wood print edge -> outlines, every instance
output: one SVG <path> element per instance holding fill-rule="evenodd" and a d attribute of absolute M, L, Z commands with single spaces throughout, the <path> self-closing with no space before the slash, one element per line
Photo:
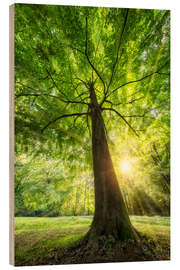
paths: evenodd
<path fill-rule="evenodd" d="M 9 204 L 10 208 L 9 215 L 9 263 L 14 266 L 14 4 L 10 6 L 9 7 Z"/>

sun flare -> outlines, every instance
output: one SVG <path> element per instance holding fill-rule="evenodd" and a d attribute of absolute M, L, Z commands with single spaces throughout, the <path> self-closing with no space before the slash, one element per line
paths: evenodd
<path fill-rule="evenodd" d="M 132 169 L 131 164 L 128 160 L 124 160 L 120 163 L 122 164 L 120 165 L 122 173 L 127 174 L 129 174 L 130 173 Z"/>

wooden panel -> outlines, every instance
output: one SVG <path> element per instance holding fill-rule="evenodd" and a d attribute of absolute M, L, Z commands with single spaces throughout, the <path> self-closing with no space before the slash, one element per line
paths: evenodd
<path fill-rule="evenodd" d="M 9 226 L 9 260 L 10 264 L 14 265 L 14 5 L 9 6 L 9 43 L 10 41 L 9 48 L 9 107 L 9 125 L 10 123 L 9 130 L 10 133 L 9 138 L 10 143 L 9 152 L 9 178 L 10 176 L 9 182 L 10 180 L 9 189 L 9 203 L 10 207 Z"/>

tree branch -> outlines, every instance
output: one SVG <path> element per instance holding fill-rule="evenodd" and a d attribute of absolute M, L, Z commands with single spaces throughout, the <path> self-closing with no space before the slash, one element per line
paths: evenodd
<path fill-rule="evenodd" d="M 86 123 L 89 133 L 90 138 L 91 137 L 91 133 L 90 128 L 89 121 L 88 117 L 90 113 L 89 112 L 89 107 L 87 112 L 86 119 Z"/>
<path fill-rule="evenodd" d="M 58 96 L 53 95 L 49 94 L 37 93 L 23 93 L 15 95 L 16 98 L 23 96 L 33 96 L 37 97 L 42 96 L 46 96 L 58 99 L 59 100 L 64 103 L 69 104 L 67 103 L 77 104 L 81 104 L 90 106 L 88 105 L 90 104 L 83 101 L 82 101 L 68 100 L 70 99 L 65 100 L 61 98 Z M 33 88 L 22 84 L 23 83 L 18 82 L 17 83 L 22 85 L 22 86 L 30 89 L 34 91 L 38 91 L 37 90 Z"/>
<path fill-rule="evenodd" d="M 60 44 L 60 46 L 68 47 L 72 49 L 73 50 L 75 50 L 84 55 L 84 52 L 77 48 L 72 46 L 73 45 L 67 44 Z"/>
<path fill-rule="evenodd" d="M 72 104 L 81 104 L 89 106 L 89 103 L 88 103 L 81 101 L 64 100 L 63 100 L 57 96 L 52 95 L 48 94 L 41 94 L 27 93 L 23 93 L 21 94 L 15 95 L 16 98 L 23 96 L 34 96 L 36 97 L 43 96 L 41 97 L 46 96 L 58 99 L 59 100 L 62 102 L 66 103 L 67 104 L 71 103 Z"/>
<path fill-rule="evenodd" d="M 162 67 L 158 70 L 147 75 L 137 80 L 130 81 L 119 86 L 113 90 L 112 89 L 111 93 L 108 93 L 110 94 L 106 96 L 108 97 L 120 88 L 121 88 L 129 84 L 136 83 L 142 81 L 155 74 L 163 75 L 167 75 L 170 76 L 170 74 L 164 73 L 159 72 L 159 70 L 161 70 L 164 66 Z"/>
<path fill-rule="evenodd" d="M 144 96 L 137 98 L 125 103 L 121 102 L 115 104 L 108 100 L 106 100 L 103 102 L 109 103 L 114 106 L 117 106 L 123 104 L 121 105 L 126 105 L 131 104 L 139 100 L 144 98 Z"/>
<path fill-rule="evenodd" d="M 145 114 L 141 115 L 123 115 L 123 117 L 128 118 L 136 118 L 141 117 L 139 118 L 144 117 L 145 117 Z"/>
<path fill-rule="evenodd" d="M 43 133 L 45 129 L 49 127 L 50 125 L 63 118 L 71 117 L 76 116 L 80 116 L 89 114 L 87 113 L 73 113 L 71 114 L 65 114 L 58 117 L 48 123 L 41 131 Z"/>
<path fill-rule="evenodd" d="M 75 77 L 76 80 L 79 80 L 88 90 L 88 87 L 85 81 L 79 78 L 80 77 Z"/>
<path fill-rule="evenodd" d="M 59 99 L 59 97 L 53 95 L 47 94 L 42 94 L 28 93 L 24 93 L 20 94 L 16 94 L 15 97 L 18 98 L 22 96 L 32 96 L 36 97 L 41 96 L 46 96 L 55 98 Z"/>
<path fill-rule="evenodd" d="M 170 76 L 170 73 L 157 72 L 156 71 L 157 74 L 162 75 Z"/>
<path fill-rule="evenodd" d="M 46 68 L 46 71 L 51 79 L 54 85 L 61 94 L 67 99 L 68 99 L 68 98 L 63 91 L 60 90 L 52 76 L 49 70 Z"/>
<path fill-rule="evenodd" d="M 104 81 L 101 76 L 97 70 L 91 62 L 89 58 L 87 50 L 88 50 L 88 43 L 87 45 L 88 37 L 88 25 L 87 16 L 86 19 L 86 33 L 85 48 L 85 54 L 88 61 L 88 62 L 97 75 L 101 81 L 103 85 L 104 89 L 103 92 L 104 90 L 104 95 L 105 93 L 105 85 Z"/>
<path fill-rule="evenodd" d="M 149 118 L 154 119 L 154 117 L 152 117 L 148 116 L 148 117 L 144 115 L 148 112 L 146 112 L 142 115 L 123 115 L 124 118 Z"/>
<path fill-rule="evenodd" d="M 124 116 L 123 116 L 116 110 L 112 108 L 102 108 L 102 110 L 108 110 L 113 111 L 124 121 L 135 134 L 135 135 L 139 137 L 139 136 L 135 130 L 127 121 Z"/>
<path fill-rule="evenodd" d="M 122 103 L 125 104 L 131 104 L 135 102 L 144 98 L 144 96 L 141 96 L 141 97 L 134 99 L 126 103 Z"/>
<path fill-rule="evenodd" d="M 106 94 L 108 93 L 108 90 L 110 86 L 113 79 L 113 77 L 115 73 L 115 69 L 118 62 L 120 48 L 122 43 L 122 39 L 125 28 L 127 22 L 128 12 L 129 11 L 127 8 L 126 13 L 123 26 L 120 36 L 118 46 L 116 58 L 113 66 L 111 77 L 109 83 L 107 87 Z"/>

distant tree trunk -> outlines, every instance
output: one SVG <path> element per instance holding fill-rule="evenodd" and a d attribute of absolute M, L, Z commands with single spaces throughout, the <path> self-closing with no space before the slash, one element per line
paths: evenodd
<path fill-rule="evenodd" d="M 168 174 L 161 172 L 161 175 L 163 179 L 161 179 L 161 181 L 163 188 L 165 192 L 170 193 L 170 176 L 169 172 Z M 162 159 L 159 154 L 157 148 L 155 144 L 153 144 L 153 154 L 151 154 L 152 160 L 153 158 L 154 163 L 156 166 L 160 165 Z M 166 150 L 168 149 L 166 144 Z M 170 159 L 170 156 L 169 157 Z"/>
<path fill-rule="evenodd" d="M 84 205 L 83 210 L 84 208 L 83 212 L 83 215 L 85 215 L 86 211 L 86 200 L 87 186 L 87 178 L 85 182 L 84 196 Z"/>
<path fill-rule="evenodd" d="M 89 217 L 89 202 L 90 190 L 89 186 L 87 186 L 87 214 Z"/>
<path fill-rule="evenodd" d="M 75 201 L 72 209 L 73 209 L 73 215 L 76 216 L 77 216 L 77 212 L 78 198 L 78 188 L 76 187 L 75 197 Z"/>
<path fill-rule="evenodd" d="M 92 85 L 90 90 L 91 98 L 91 109 L 92 131 L 92 144 L 93 164 L 94 176 L 95 198 L 95 213 L 93 221 L 90 229 L 86 237 L 87 237 L 89 241 L 93 241 L 102 235 L 106 236 L 111 235 L 116 239 L 124 240 L 127 239 L 135 239 L 137 235 L 134 229 L 131 224 L 124 201 L 122 196 L 116 176 L 111 158 L 108 146 L 105 131 L 105 127 L 104 123 L 94 90 Z"/>

